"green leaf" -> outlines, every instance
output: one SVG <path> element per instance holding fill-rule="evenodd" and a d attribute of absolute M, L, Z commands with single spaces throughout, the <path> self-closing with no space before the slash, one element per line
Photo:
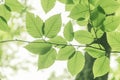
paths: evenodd
<path fill-rule="evenodd" d="M 112 49 L 112 50 L 116 51 L 120 51 L 120 32 L 108 32 L 107 34 L 107 38 L 108 42 Z"/>
<path fill-rule="evenodd" d="M 103 9 L 99 6 L 93 10 L 91 14 L 90 18 L 92 21 L 92 23 L 94 27 L 98 27 L 103 24 L 103 23 L 105 19 L 106 15 Z"/>
<path fill-rule="evenodd" d="M 7 23 L 4 21 L 2 17 L 0 17 L 0 30 L 5 31 L 6 31 L 6 32 L 10 30 L 10 28 L 9 28 Z"/>
<path fill-rule="evenodd" d="M 111 16 L 107 17 L 103 24 L 102 30 L 107 32 L 114 31 L 120 24 L 120 16 Z"/>
<path fill-rule="evenodd" d="M 92 34 L 87 31 L 83 30 L 78 30 L 80 31 L 76 31 L 74 34 L 76 42 L 77 41 L 80 43 L 84 44 L 88 44 L 94 41 L 94 39 L 92 35 Z"/>
<path fill-rule="evenodd" d="M 80 2 L 80 0 L 73 0 L 73 1 L 75 4 L 79 4 Z"/>
<path fill-rule="evenodd" d="M 104 33 L 101 29 L 97 28 L 98 29 L 95 28 L 93 29 L 92 27 L 91 32 L 95 39 L 97 35 L 97 38 L 101 38 Z M 95 29 L 96 29 L 96 33 L 94 30 Z"/>
<path fill-rule="evenodd" d="M 70 56 L 75 52 L 75 48 L 72 46 L 67 46 L 65 47 L 60 49 L 58 53 L 57 58 L 59 60 L 65 60 L 69 59 Z"/>
<path fill-rule="evenodd" d="M 27 32 L 33 37 L 37 38 L 41 38 L 43 34 L 42 27 L 43 29 L 43 21 L 39 18 L 41 17 L 36 16 L 35 18 L 34 14 L 30 13 L 27 13 L 26 16 L 26 24 Z"/>
<path fill-rule="evenodd" d="M 97 58 L 94 63 L 93 68 L 93 70 L 94 78 L 102 76 L 109 72 L 110 68 L 109 64 L 110 66 L 110 61 L 109 60 L 106 56 L 102 56 L 104 57 Z"/>
<path fill-rule="evenodd" d="M 100 51 L 98 47 L 98 49 L 90 47 L 88 47 L 84 49 L 86 50 L 84 51 L 88 52 L 88 54 L 94 58 L 99 58 L 100 57 L 105 56 L 105 51 L 101 50 Z"/>
<path fill-rule="evenodd" d="M 66 4 L 65 7 L 66 12 L 67 11 L 71 11 L 75 5 L 73 4 Z"/>
<path fill-rule="evenodd" d="M 73 4 L 73 0 L 58 0 L 61 2 L 65 4 Z"/>
<path fill-rule="evenodd" d="M 60 30 L 62 23 L 61 19 L 61 15 L 59 14 L 52 16 L 48 19 L 45 21 L 45 27 L 44 28 L 45 36 L 49 38 L 52 38 L 56 36 Z"/>
<path fill-rule="evenodd" d="M 104 9 L 106 13 L 112 13 L 116 11 L 119 7 L 120 3 L 119 4 L 118 0 L 90 0 L 90 3 L 94 5 L 95 7 L 99 5 Z"/>
<path fill-rule="evenodd" d="M 5 4 L 10 7 L 11 10 L 14 11 L 21 12 L 24 8 L 24 6 L 17 0 L 5 0 Z"/>
<path fill-rule="evenodd" d="M 57 45 L 66 45 L 67 43 L 65 39 L 60 36 L 56 36 L 56 37 L 50 39 L 48 42 L 55 43 Z"/>
<path fill-rule="evenodd" d="M 0 16 L 4 17 L 6 20 L 9 20 L 11 14 L 9 10 L 8 12 L 8 9 L 4 6 L 6 5 L 0 5 Z"/>
<path fill-rule="evenodd" d="M 81 52 L 79 52 L 77 51 L 74 56 L 70 59 L 69 59 L 67 64 L 69 72 L 73 75 L 75 75 L 79 73 L 79 71 L 80 73 L 83 68 L 85 63 L 85 59 Z"/>
<path fill-rule="evenodd" d="M 51 49 L 52 45 L 45 42 L 41 40 L 36 40 L 32 42 L 25 46 L 26 49 L 34 54 L 45 54 Z"/>
<path fill-rule="evenodd" d="M 88 17 L 89 11 L 89 7 L 83 4 L 78 4 L 75 6 L 74 7 L 70 13 L 70 17 L 77 20 L 77 19 L 81 18 L 85 18 Z"/>
<path fill-rule="evenodd" d="M 72 41 L 74 36 L 72 23 L 70 22 L 68 22 L 65 27 L 64 29 L 64 33 L 63 31 L 64 35 L 65 38 L 67 39 L 65 40 Z"/>
<path fill-rule="evenodd" d="M 55 61 L 56 59 L 56 55 L 57 53 L 55 49 L 52 49 L 44 55 L 39 55 L 38 64 L 38 69 L 42 69 L 50 67 Z"/>
<path fill-rule="evenodd" d="M 55 6 L 56 0 L 41 0 L 41 3 L 42 7 L 46 13 L 48 12 Z"/>

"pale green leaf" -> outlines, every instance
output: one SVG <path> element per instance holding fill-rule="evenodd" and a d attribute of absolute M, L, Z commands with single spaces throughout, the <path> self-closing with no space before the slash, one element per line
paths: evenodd
<path fill-rule="evenodd" d="M 66 4 L 65 7 L 66 12 L 67 11 L 71 11 L 75 5 L 73 4 Z"/>
<path fill-rule="evenodd" d="M 56 36 L 56 37 L 50 39 L 48 42 L 53 43 L 57 45 L 66 45 L 67 43 L 65 39 L 60 36 Z"/>
<path fill-rule="evenodd" d="M 5 20 L 1 17 L 0 18 L 0 30 L 5 31 L 9 31 L 11 29 L 7 26 L 9 25 L 5 22 L 7 21 L 3 21 Z"/>
<path fill-rule="evenodd" d="M 95 39 L 97 35 L 97 38 L 101 38 L 104 33 L 104 31 L 101 31 L 103 30 L 96 28 L 98 29 L 95 28 L 93 29 L 92 27 L 91 32 Z M 96 29 L 96 33 L 94 30 L 95 29 Z"/>
<path fill-rule="evenodd" d="M 98 58 L 104 56 L 105 56 L 105 51 L 101 50 L 98 49 L 100 48 L 96 48 L 89 47 L 85 48 L 85 51 L 89 53 L 88 54 L 94 58 Z"/>
<path fill-rule="evenodd" d="M 116 51 L 120 51 L 120 32 L 108 32 L 107 34 L 107 38 L 108 42 L 112 49 L 112 50 Z"/>
<path fill-rule="evenodd" d="M 77 19 L 82 18 L 86 18 L 88 16 L 89 12 L 89 7 L 86 5 L 82 4 L 78 4 L 75 6 L 74 7 L 70 13 L 70 17 L 77 20 Z"/>
<path fill-rule="evenodd" d="M 77 51 L 72 58 L 68 60 L 67 66 L 69 71 L 72 75 L 75 75 L 79 73 L 79 71 L 80 73 L 83 68 L 85 63 L 85 59 L 81 52 L 79 52 Z"/>
<path fill-rule="evenodd" d="M 65 38 L 67 39 L 65 40 L 72 41 L 74 36 L 72 23 L 70 22 L 68 22 L 65 27 L 64 29 L 64 33 L 63 31 L 64 35 Z"/>
<path fill-rule="evenodd" d="M 42 7 L 46 13 L 48 12 L 55 6 L 56 0 L 41 0 L 41 3 Z"/>
<path fill-rule="evenodd" d="M 78 30 L 80 31 L 76 31 L 74 34 L 76 42 L 77 41 L 80 43 L 84 44 L 88 44 L 94 41 L 94 39 L 92 35 L 92 34 L 87 31 L 83 30 Z"/>
<path fill-rule="evenodd" d="M 36 16 L 35 18 L 34 14 L 30 13 L 27 13 L 26 16 L 26 24 L 27 32 L 33 37 L 37 38 L 41 38 L 43 34 L 42 27 L 43 29 L 43 21 L 39 18 L 41 17 Z"/>
<path fill-rule="evenodd" d="M 9 20 L 11 14 L 9 10 L 4 6 L 6 5 L 0 5 L 0 16 L 4 17 L 6 20 Z"/>
<path fill-rule="evenodd" d="M 14 11 L 21 12 L 24 8 L 24 6 L 17 0 L 5 0 L 5 4 L 10 7 L 11 10 Z"/>
<path fill-rule="evenodd" d="M 108 58 L 109 57 L 104 56 L 103 57 L 97 58 L 94 63 L 93 68 L 93 70 L 94 78 L 102 76 L 109 72 L 110 68 L 109 64 L 110 66 L 110 62 Z"/>
<path fill-rule="evenodd" d="M 65 47 L 60 49 L 58 53 L 57 58 L 59 60 L 65 60 L 69 59 L 70 56 L 75 52 L 75 48 L 72 46 L 67 46 Z"/>
<path fill-rule="evenodd" d="M 61 19 L 61 15 L 59 14 L 57 14 L 50 17 L 50 18 L 45 21 L 45 27 L 44 28 L 45 36 L 49 38 L 52 38 L 56 36 L 60 30 L 62 22 Z"/>
<path fill-rule="evenodd" d="M 39 55 L 38 64 L 38 69 L 42 69 L 50 67 L 55 61 L 56 59 L 56 55 L 57 53 L 55 49 L 52 49 L 44 55 Z"/>
<path fill-rule="evenodd" d="M 112 13 L 116 11 L 119 7 L 120 3 L 119 4 L 118 0 L 90 0 L 90 3 L 94 5 L 95 7 L 99 5 L 104 9 L 106 13 Z"/>
<path fill-rule="evenodd" d="M 25 46 L 26 49 L 34 54 L 45 54 L 51 49 L 52 45 L 45 42 L 41 40 L 36 40 L 32 42 Z"/>
<path fill-rule="evenodd" d="M 107 32 L 114 31 L 120 24 L 120 16 L 110 16 L 108 17 L 107 17 L 103 24 L 103 25 L 102 29 Z"/>

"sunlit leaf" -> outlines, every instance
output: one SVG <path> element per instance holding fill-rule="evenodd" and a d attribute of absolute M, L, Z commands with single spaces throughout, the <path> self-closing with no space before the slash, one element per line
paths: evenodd
<path fill-rule="evenodd" d="M 104 75 L 109 72 L 110 68 L 109 63 L 110 65 L 110 63 L 109 59 L 105 56 L 99 58 L 97 58 L 94 63 L 93 68 L 93 70 L 94 78 L 99 77 L 103 75 Z"/>
<path fill-rule="evenodd" d="M 9 20 L 11 14 L 9 10 L 7 9 L 6 9 L 5 5 L 0 5 L 0 16 L 4 17 L 6 20 Z"/>
<path fill-rule="evenodd" d="M 61 15 L 59 14 L 55 15 L 54 15 L 50 17 L 50 18 L 45 21 L 45 25 L 44 29 L 45 33 L 45 36 L 49 38 L 52 38 L 56 36 L 60 30 L 62 22 L 61 19 Z"/>
<path fill-rule="evenodd" d="M 108 17 L 107 17 L 103 24 L 103 25 L 102 29 L 107 32 L 114 31 L 120 24 L 120 16 L 110 16 Z"/>
<path fill-rule="evenodd" d="M 79 71 L 80 73 L 83 68 L 85 63 L 85 59 L 81 52 L 76 52 L 72 58 L 68 60 L 68 63 L 67 64 L 69 72 L 73 75 L 75 75 L 79 73 Z"/>
<path fill-rule="evenodd" d="M 45 41 L 40 40 L 36 40 L 32 42 L 25 46 L 26 49 L 31 52 L 35 54 L 45 54 L 51 49 L 52 45 L 44 42 Z"/>
<path fill-rule="evenodd" d="M 75 6 L 74 7 L 70 13 L 70 17 L 77 20 L 77 19 L 82 18 L 86 18 L 87 17 L 89 13 L 89 9 L 88 6 L 87 6 L 83 4 L 78 4 Z"/>
<path fill-rule="evenodd" d="M 55 5 L 56 0 L 41 0 L 41 3 L 42 7 L 46 13 L 50 11 Z"/>
<path fill-rule="evenodd" d="M 56 55 L 57 53 L 55 49 L 52 49 L 44 55 L 39 55 L 38 64 L 38 69 L 42 69 L 50 67 L 55 61 L 56 59 Z"/>
<path fill-rule="evenodd" d="M 80 43 L 84 44 L 88 44 L 92 42 L 93 42 L 94 38 L 93 38 L 92 34 L 87 31 L 83 30 L 78 30 L 80 31 L 76 31 L 74 34 L 76 42 L 77 41 Z"/>
<path fill-rule="evenodd" d="M 21 12 L 24 8 L 24 6 L 17 0 L 5 0 L 5 4 L 10 7 L 11 10 L 14 11 Z"/>
<path fill-rule="evenodd" d="M 7 26 L 9 25 L 4 21 L 2 17 L 0 17 L 0 30 L 5 31 L 9 31 L 11 29 Z"/>
<path fill-rule="evenodd" d="M 64 30 L 64 37 L 67 39 L 65 40 L 72 41 L 74 36 L 72 23 L 70 22 L 68 22 L 65 27 Z"/>
<path fill-rule="evenodd" d="M 57 45 L 63 45 L 67 44 L 66 40 L 60 36 L 55 36 L 57 37 L 52 38 L 47 42 L 49 42 L 53 43 Z"/>
<path fill-rule="evenodd" d="M 43 26 L 43 21 L 39 18 L 41 17 L 36 16 L 35 18 L 35 15 L 31 13 L 27 13 L 26 18 L 26 24 L 27 32 L 33 37 L 37 38 L 41 38 L 43 34 L 42 28 Z"/>
<path fill-rule="evenodd" d="M 107 38 L 108 42 L 112 49 L 112 50 L 116 51 L 120 51 L 120 32 L 108 32 L 107 34 Z"/>
<path fill-rule="evenodd" d="M 102 56 L 105 56 L 105 51 L 101 50 L 98 49 L 100 48 L 96 48 L 89 47 L 85 48 L 85 51 L 89 53 L 88 54 L 94 58 L 98 58 Z"/>
<path fill-rule="evenodd" d="M 67 46 L 65 47 L 60 49 L 58 53 L 57 58 L 59 60 L 66 60 L 75 52 L 75 48 L 72 46 Z"/>

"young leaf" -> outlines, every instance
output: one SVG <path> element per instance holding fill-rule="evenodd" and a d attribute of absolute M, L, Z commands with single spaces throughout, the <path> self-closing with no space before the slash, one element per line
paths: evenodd
<path fill-rule="evenodd" d="M 72 23 L 70 22 L 68 22 L 65 27 L 64 30 L 64 36 L 68 41 L 72 41 L 74 36 Z"/>
<path fill-rule="evenodd" d="M 56 59 L 56 55 L 57 53 L 55 49 L 52 49 L 44 55 L 39 55 L 38 64 L 38 69 L 42 69 L 50 67 L 55 61 Z"/>
<path fill-rule="evenodd" d="M 105 51 L 104 51 L 97 49 L 89 47 L 88 47 L 84 49 L 86 50 L 84 51 L 88 52 L 88 54 L 94 58 L 98 58 L 104 56 L 105 56 Z"/>
<path fill-rule="evenodd" d="M 62 15 L 59 14 L 55 15 L 51 17 L 47 20 L 45 22 L 44 33 L 45 31 L 45 36 L 49 38 L 52 38 L 56 36 L 60 30 L 62 22 L 61 20 L 61 16 Z"/>
<path fill-rule="evenodd" d="M 66 60 L 75 52 L 75 48 L 72 46 L 67 46 L 65 47 L 60 49 L 58 53 L 57 58 L 59 60 Z"/>
<path fill-rule="evenodd" d="M 120 3 L 116 0 L 98 0 L 100 1 L 96 4 L 100 5 L 101 5 L 101 6 L 105 11 L 105 12 L 109 14 L 110 13 L 112 13 L 116 11 L 120 6 L 119 7 Z"/>
<path fill-rule="evenodd" d="M 92 34 L 87 31 L 82 30 L 78 30 L 80 31 L 76 31 L 74 34 L 76 42 L 77 41 L 80 43 L 84 44 L 88 44 L 92 42 L 93 42 L 94 38 L 93 38 Z"/>
<path fill-rule="evenodd" d="M 113 31 L 120 25 L 120 16 L 111 16 L 107 17 L 103 24 L 103 27 L 102 27 L 104 31 L 108 32 Z"/>
<path fill-rule="evenodd" d="M 93 68 L 93 70 L 94 78 L 102 76 L 109 72 L 110 68 L 109 63 L 110 65 L 110 62 L 108 58 L 109 57 L 104 56 L 103 57 L 97 58 L 94 63 Z"/>
<path fill-rule="evenodd" d="M 60 45 L 64 44 L 67 44 L 66 40 L 60 36 L 57 36 L 53 38 L 48 41 L 49 42 L 57 44 L 62 44 Z"/>
<path fill-rule="evenodd" d="M 89 12 L 89 7 L 83 4 L 78 4 L 75 6 L 74 7 L 71 12 L 70 15 L 70 17 L 77 20 L 77 19 L 82 18 L 86 18 L 88 16 Z"/>
<path fill-rule="evenodd" d="M 7 23 L 1 18 L 3 17 L 0 17 L 0 30 L 5 31 L 9 31 L 10 28 L 9 28 Z"/>
<path fill-rule="evenodd" d="M 0 5 L 0 16 L 4 17 L 6 20 L 9 20 L 11 14 L 10 11 L 7 10 L 5 6 L 6 5 Z"/>
<path fill-rule="evenodd" d="M 33 16 L 35 15 L 31 13 L 27 13 L 26 18 L 26 24 L 27 32 L 33 37 L 37 38 L 41 38 L 43 34 L 42 28 L 43 26 L 43 21 L 39 18 L 41 17 L 36 16 L 38 17 Z"/>
<path fill-rule="evenodd" d="M 52 45 L 44 42 L 45 41 L 40 40 L 36 40 L 32 42 L 25 46 L 26 49 L 31 52 L 35 54 L 45 54 L 51 49 Z"/>
<path fill-rule="evenodd" d="M 120 32 L 108 32 L 107 34 L 107 38 L 108 42 L 112 49 L 112 50 L 116 51 L 120 51 Z"/>
<path fill-rule="evenodd" d="M 73 75 L 75 75 L 79 73 L 83 68 L 85 63 L 85 59 L 81 52 L 79 52 L 77 51 L 74 56 L 70 59 L 69 59 L 67 64 L 69 72 Z"/>
<path fill-rule="evenodd" d="M 99 6 L 93 10 L 91 14 L 90 18 L 92 21 L 92 23 L 94 27 L 98 27 L 103 24 L 104 21 L 106 16 L 104 11 L 102 7 Z"/>
<path fill-rule="evenodd" d="M 11 10 L 14 11 L 21 12 L 24 8 L 25 7 L 21 4 L 20 3 L 18 0 L 5 0 L 5 4 L 10 7 Z"/>
<path fill-rule="evenodd" d="M 41 0 L 41 3 L 42 7 L 46 13 L 50 11 L 55 5 L 56 0 Z"/>

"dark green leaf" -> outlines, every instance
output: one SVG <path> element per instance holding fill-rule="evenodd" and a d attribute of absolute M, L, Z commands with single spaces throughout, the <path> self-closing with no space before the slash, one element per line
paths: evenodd
<path fill-rule="evenodd" d="M 80 43 L 84 44 L 88 44 L 94 41 L 94 39 L 92 35 L 92 34 L 87 31 L 82 30 L 78 30 L 80 31 L 76 31 L 74 34 L 76 42 L 77 41 Z"/>
<path fill-rule="evenodd" d="M 41 40 L 36 40 L 32 42 L 25 46 L 26 49 L 31 52 L 35 54 L 45 54 L 51 49 L 52 45 L 45 42 Z"/>
<path fill-rule="evenodd" d="M 59 60 L 65 60 L 69 59 L 70 56 L 75 52 L 75 48 L 72 46 L 67 46 L 65 47 L 60 49 L 58 53 L 57 58 Z"/>
<path fill-rule="evenodd" d="M 56 36 L 60 30 L 62 22 L 61 20 L 61 16 L 62 15 L 58 14 L 56 15 L 55 15 L 46 20 L 45 23 L 44 32 L 45 30 L 45 36 L 49 38 L 52 38 Z"/>
<path fill-rule="evenodd" d="M 50 11 L 55 5 L 56 0 L 41 0 L 41 3 L 42 7 L 46 13 Z"/>
<path fill-rule="evenodd" d="M 38 69 L 42 69 L 50 67 L 55 61 L 56 59 L 56 55 L 57 53 L 55 49 L 52 49 L 44 55 L 39 55 L 38 64 Z"/>
<path fill-rule="evenodd" d="M 104 11 L 99 5 L 97 8 L 92 11 L 90 18 L 92 21 L 92 23 L 94 27 L 98 27 L 103 24 L 104 21 L 106 16 Z"/>
<path fill-rule="evenodd" d="M 74 36 L 72 23 L 70 22 L 68 22 L 65 27 L 64 30 L 64 37 L 67 39 L 65 40 L 72 41 Z"/>
<path fill-rule="evenodd" d="M 27 13 L 26 18 L 26 24 L 27 32 L 33 37 L 37 38 L 41 38 L 43 34 L 42 28 L 43 26 L 43 21 L 39 18 L 41 17 L 36 16 L 35 18 L 34 14 L 30 13 Z"/>
<path fill-rule="evenodd" d="M 80 73 L 83 68 L 85 63 L 85 59 L 81 52 L 79 52 L 77 51 L 74 56 L 70 59 L 69 59 L 67 64 L 69 72 L 73 75 L 75 75 L 79 73 L 79 71 Z"/>
<path fill-rule="evenodd" d="M 106 56 L 102 56 L 104 57 L 97 58 L 94 63 L 93 68 L 93 70 L 94 78 L 102 76 L 109 72 L 110 68 L 109 64 L 110 66 L 110 61 L 109 60 Z"/>

